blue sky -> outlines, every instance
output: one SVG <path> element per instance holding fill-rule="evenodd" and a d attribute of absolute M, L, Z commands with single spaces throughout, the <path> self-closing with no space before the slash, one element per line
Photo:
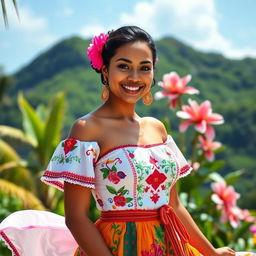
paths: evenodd
<path fill-rule="evenodd" d="M 247 56 L 256 57 L 256 21 L 255 17 L 256 5 L 256 0 L 234 0 L 230 1 L 220 0 L 133 0 L 126 1 L 114 0 L 81 1 L 61 0 L 48 1 L 18 0 L 20 15 L 20 22 L 17 18 L 10 0 L 6 0 L 9 19 L 9 29 L 5 29 L 2 18 L 0 22 L 0 63 L 4 68 L 5 73 L 12 73 L 18 70 L 57 42 L 74 35 L 78 35 L 84 38 L 128 24 L 137 25 L 145 29 L 156 39 L 168 35 L 172 36 L 193 47 L 202 51 L 221 53 L 229 58 L 241 59 Z"/>

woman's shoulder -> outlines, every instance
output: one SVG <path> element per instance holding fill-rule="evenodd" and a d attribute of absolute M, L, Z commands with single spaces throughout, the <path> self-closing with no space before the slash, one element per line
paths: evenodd
<path fill-rule="evenodd" d="M 84 141 L 97 141 L 98 136 L 100 127 L 99 120 L 96 118 L 90 113 L 86 115 L 77 119 L 73 124 L 69 133 L 69 136 L 67 137 L 73 138 L 77 140 Z"/>
<path fill-rule="evenodd" d="M 163 141 L 166 141 L 167 139 L 168 134 L 167 133 L 166 129 L 163 123 L 163 122 L 156 118 L 149 116 L 141 118 L 146 125 L 149 125 L 155 129 L 161 134 Z"/>

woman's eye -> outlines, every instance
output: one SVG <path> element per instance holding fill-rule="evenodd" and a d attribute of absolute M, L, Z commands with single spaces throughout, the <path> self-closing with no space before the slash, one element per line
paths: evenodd
<path fill-rule="evenodd" d="M 147 66 L 143 66 L 141 69 L 144 71 L 150 71 L 151 69 L 151 67 Z"/>
<path fill-rule="evenodd" d="M 124 64 L 120 64 L 117 66 L 121 69 L 128 69 L 129 68 L 128 65 Z"/>

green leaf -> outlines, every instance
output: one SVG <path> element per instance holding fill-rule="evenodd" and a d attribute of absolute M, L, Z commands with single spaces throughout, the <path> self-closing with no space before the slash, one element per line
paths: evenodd
<path fill-rule="evenodd" d="M 121 187 L 117 192 L 118 193 L 120 193 L 124 190 L 125 186 Z"/>
<path fill-rule="evenodd" d="M 224 179 L 221 175 L 216 172 L 211 173 L 209 174 L 209 178 L 213 181 L 217 182 L 224 181 Z"/>
<path fill-rule="evenodd" d="M 112 168 L 113 171 L 117 172 L 117 167 L 116 169 L 115 165 L 113 165 Z"/>
<path fill-rule="evenodd" d="M 209 178 L 215 182 L 217 182 L 224 181 L 224 178 L 219 174 L 215 172 L 210 174 L 209 173 Z"/>
<path fill-rule="evenodd" d="M 132 198 L 126 198 L 126 203 L 128 203 L 132 201 L 134 199 Z"/>
<path fill-rule="evenodd" d="M 106 185 L 107 190 L 112 194 L 118 195 L 116 194 L 118 194 L 114 187 Z"/>
<path fill-rule="evenodd" d="M 64 107 L 65 93 L 61 92 L 53 99 L 53 103 L 50 109 L 48 118 L 45 125 L 44 136 L 42 143 L 42 149 L 44 156 L 44 161 L 46 164 L 49 160 L 49 159 L 52 154 L 54 149 L 58 143 L 60 139 L 61 135 L 62 123 L 64 115 Z"/>
<path fill-rule="evenodd" d="M 125 194 L 129 193 L 129 190 L 123 190 L 121 193 L 121 195 L 125 195 Z"/>
<path fill-rule="evenodd" d="M 23 96 L 23 94 L 19 92 L 18 99 L 18 103 L 23 116 L 23 125 L 26 136 L 32 141 L 33 141 L 33 145 L 38 145 L 41 143 L 43 134 L 43 130 L 44 126 L 42 121 L 38 116 L 35 111 L 32 107 Z"/>
<path fill-rule="evenodd" d="M 227 174 L 224 178 L 227 184 L 230 185 L 236 183 L 239 178 L 240 178 L 243 173 L 244 175 L 244 170 L 238 170 L 234 172 L 232 172 Z"/>
<path fill-rule="evenodd" d="M 99 169 L 101 170 L 99 171 L 103 172 L 103 177 L 105 180 L 108 176 L 110 171 L 106 168 Z"/>

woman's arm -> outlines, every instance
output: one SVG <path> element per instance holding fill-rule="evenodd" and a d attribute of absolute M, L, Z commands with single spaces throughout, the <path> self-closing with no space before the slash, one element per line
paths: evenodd
<path fill-rule="evenodd" d="M 88 188 L 66 182 L 64 182 L 64 197 L 65 213 L 66 225 L 70 230 L 82 250 L 88 254 L 88 256 L 112 256 L 103 239 L 100 233 L 96 227 L 87 216 L 88 211 L 90 206 L 91 190 L 92 189 Z M 70 132 L 69 137 L 83 141 L 93 141 L 96 136 L 98 128 L 91 120 L 85 119 L 80 119 L 75 122 Z"/>
<path fill-rule="evenodd" d="M 226 247 L 217 249 L 215 249 L 212 245 L 206 238 L 198 227 L 194 221 L 191 216 L 185 208 L 180 202 L 176 189 L 176 185 L 174 185 L 170 193 L 170 199 L 169 204 L 174 210 L 176 214 L 179 218 L 183 224 L 188 234 L 190 239 L 189 240 L 190 244 L 203 254 L 203 255 L 208 256 L 224 256 L 235 255 L 235 252 L 231 249 Z"/>
<path fill-rule="evenodd" d="M 91 189 L 77 185 L 65 182 L 64 185 L 64 194 L 65 214 L 66 224 L 69 229 L 82 250 L 89 256 L 112 256 L 103 239 L 100 233 L 95 226 L 87 216 L 90 204 Z"/>

